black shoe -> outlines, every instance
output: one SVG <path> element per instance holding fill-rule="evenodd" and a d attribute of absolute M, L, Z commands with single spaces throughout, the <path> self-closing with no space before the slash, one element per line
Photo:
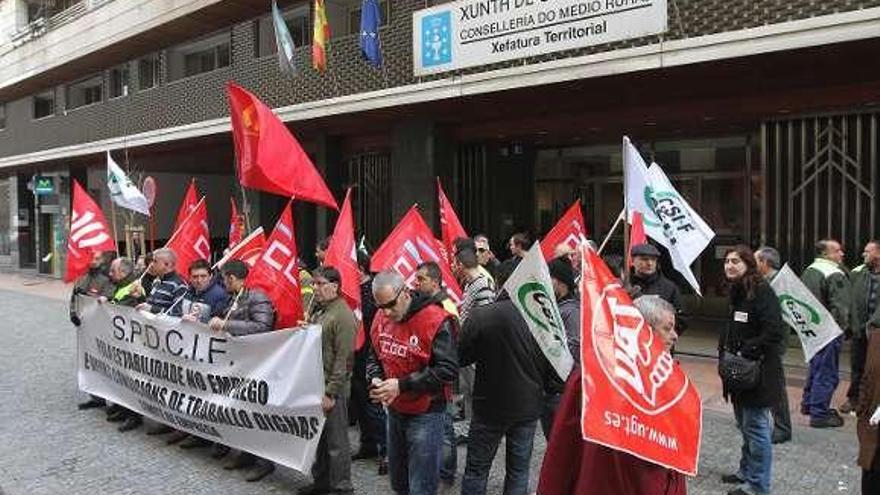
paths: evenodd
<path fill-rule="evenodd" d="M 215 444 L 211 454 L 212 459 L 220 459 L 227 455 L 231 450 L 231 448 L 225 445 L 219 444 Z"/>
<path fill-rule="evenodd" d="M 109 422 L 119 422 L 123 421 L 129 417 L 128 411 L 123 409 L 112 414 L 108 414 L 106 420 Z"/>
<path fill-rule="evenodd" d="M 147 429 L 146 434 L 150 436 L 161 435 L 165 434 L 170 433 L 174 430 L 168 426 L 163 424 L 158 424 Z"/>
<path fill-rule="evenodd" d="M 77 407 L 78 410 L 85 410 L 94 408 L 103 407 L 106 403 L 104 399 L 97 398 L 93 398 L 89 400 L 78 404 Z"/>
<path fill-rule="evenodd" d="M 250 454 L 244 452 L 228 460 L 223 466 L 223 470 L 235 470 L 249 467 L 254 465 L 256 461 L 256 457 Z"/>
<path fill-rule="evenodd" d="M 811 418 L 810 422 L 810 426 L 814 428 L 831 428 L 842 427 L 844 424 L 844 420 L 839 416 L 835 414 L 830 414 L 822 418 Z"/>
<path fill-rule="evenodd" d="M 166 439 L 166 444 L 169 445 L 177 444 L 178 443 L 189 437 L 189 434 L 181 431 L 176 431 Z"/>
<path fill-rule="evenodd" d="M 256 463 L 256 467 L 246 476 L 245 480 L 248 482 L 256 482 L 261 480 L 270 474 L 275 471 L 275 466 L 272 462 L 264 460 L 259 461 L 261 462 Z"/>
<path fill-rule="evenodd" d="M 106 412 L 108 416 L 117 414 L 122 411 L 125 411 L 125 408 L 117 404 L 113 404 L 109 406 L 108 406 L 106 410 Z"/>
<path fill-rule="evenodd" d="M 118 428 L 118 432 L 126 432 L 137 428 L 142 425 L 143 421 L 140 416 L 129 416 Z"/>
<path fill-rule="evenodd" d="M 746 481 L 742 479 L 736 474 L 725 474 L 727 475 L 722 475 L 721 479 L 722 483 L 729 484 L 741 484 Z"/>
<path fill-rule="evenodd" d="M 359 449 L 356 453 L 351 456 L 351 460 L 354 461 L 368 459 L 372 459 L 380 456 L 377 450 Z"/>
<path fill-rule="evenodd" d="M 791 441 L 791 434 L 786 434 L 778 431 L 774 431 L 772 435 L 772 441 L 771 439 L 772 444 L 782 444 Z"/>
<path fill-rule="evenodd" d="M 388 474 L 388 463 L 387 458 L 383 457 L 379 459 L 378 474 L 380 476 L 384 476 Z"/>
<path fill-rule="evenodd" d="M 728 492 L 727 495 L 751 495 L 750 493 L 740 488 L 738 488 Z"/>
<path fill-rule="evenodd" d="M 197 448 L 206 447 L 210 446 L 211 442 L 202 438 L 195 436 L 190 436 L 180 443 L 179 448 L 187 450 Z"/>

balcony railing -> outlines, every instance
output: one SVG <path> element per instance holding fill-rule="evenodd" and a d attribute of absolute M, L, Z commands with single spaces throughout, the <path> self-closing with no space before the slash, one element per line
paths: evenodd
<path fill-rule="evenodd" d="M 12 34 L 11 39 L 14 47 L 18 47 L 42 36 L 50 31 L 81 17 L 91 11 L 113 1 L 114 0 L 83 0 L 49 17 L 38 17 Z"/>

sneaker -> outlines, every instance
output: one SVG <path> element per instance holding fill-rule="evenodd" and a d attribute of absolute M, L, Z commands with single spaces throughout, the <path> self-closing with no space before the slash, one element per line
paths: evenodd
<path fill-rule="evenodd" d="M 746 481 L 742 479 L 736 474 L 725 474 L 727 475 L 722 475 L 721 479 L 722 483 L 729 484 L 741 484 Z"/>
<path fill-rule="evenodd" d="M 852 400 L 847 399 L 847 401 L 842 404 L 839 409 L 840 413 L 845 414 L 849 414 L 853 413 L 855 409 L 854 404 L 850 401 Z"/>
<path fill-rule="evenodd" d="M 840 427 L 844 425 L 844 420 L 838 415 L 834 414 L 830 414 L 823 418 L 811 418 L 810 423 L 810 427 L 817 428 L 833 428 Z"/>

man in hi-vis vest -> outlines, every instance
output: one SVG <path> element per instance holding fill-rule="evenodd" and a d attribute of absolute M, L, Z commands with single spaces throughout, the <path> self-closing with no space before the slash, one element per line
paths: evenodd
<path fill-rule="evenodd" d="M 370 383 L 370 398 L 388 407 L 388 459 L 392 490 L 398 494 L 421 495 L 433 495 L 437 493 L 440 474 L 447 403 L 451 398 L 451 385 L 458 374 L 458 361 L 455 340 L 455 318 L 427 296 L 408 289 L 402 276 L 395 271 L 384 271 L 374 278 L 372 288 L 377 310 L 370 333 L 372 352 L 367 361 L 367 376 Z"/>
<path fill-rule="evenodd" d="M 816 297 L 829 311 L 840 327 L 846 332 L 849 325 L 850 295 L 850 284 L 847 275 L 841 267 L 844 256 L 844 252 L 839 242 L 828 239 L 819 241 L 816 245 L 817 257 L 810 266 L 805 269 L 801 277 L 804 283 Z M 843 420 L 836 410 L 830 409 L 830 403 L 834 392 L 839 382 L 839 356 L 843 337 L 841 336 L 828 344 L 810 360 L 808 376 L 804 389 L 801 412 L 810 416 L 810 426 L 818 428 L 838 427 L 843 425 Z"/>

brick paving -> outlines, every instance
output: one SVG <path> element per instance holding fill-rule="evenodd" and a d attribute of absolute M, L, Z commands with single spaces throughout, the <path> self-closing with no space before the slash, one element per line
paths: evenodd
<path fill-rule="evenodd" d="M 66 320 L 66 308 L 61 287 L 42 287 L 42 295 L 8 291 L 16 285 L 0 277 L 0 312 L 2 316 L 0 362 L 0 495 L 156 494 L 163 493 L 210 494 L 254 494 L 295 493 L 295 488 L 306 484 L 305 477 L 284 468 L 258 484 L 245 483 L 240 474 L 225 471 L 203 450 L 193 452 L 166 446 L 163 439 L 144 435 L 142 431 L 119 434 L 98 411 L 76 412 L 75 404 L 85 397 L 76 389 L 75 331 Z M 859 471 L 855 464 L 857 448 L 852 417 L 841 430 L 815 430 L 803 427 L 803 418 L 796 414 L 795 441 L 774 448 L 774 494 L 859 494 Z M 689 482 L 689 494 L 724 494 L 728 488 L 720 484 L 719 475 L 734 469 L 738 461 L 740 441 L 728 406 L 719 397 L 713 361 L 687 358 L 683 364 L 701 392 L 706 406 L 700 475 Z M 373 461 L 360 461 L 352 465 L 356 494 L 389 494 L 388 477 L 378 477 Z M 491 494 L 501 494 L 503 481 L 503 455 L 497 457 L 488 488 Z M 545 442 L 538 433 L 532 467 L 532 486 L 534 490 Z M 459 448 L 459 472 L 463 469 L 465 448 Z M 796 407 L 798 390 L 791 386 L 792 406 Z"/>

